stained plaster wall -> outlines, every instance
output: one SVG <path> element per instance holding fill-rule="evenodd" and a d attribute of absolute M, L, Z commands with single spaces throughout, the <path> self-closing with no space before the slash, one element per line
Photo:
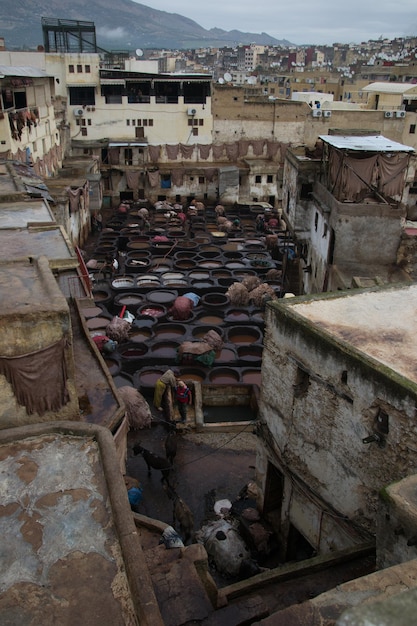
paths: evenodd
<path fill-rule="evenodd" d="M 417 433 L 415 418 L 416 389 L 414 385 L 344 344 L 331 340 L 325 333 L 296 314 L 282 301 L 267 307 L 262 370 L 262 389 L 260 403 L 260 418 L 267 426 L 273 445 L 262 448 L 259 464 L 263 492 L 265 484 L 265 470 L 268 456 L 286 476 L 281 518 L 284 525 L 290 521 L 314 545 L 324 545 L 317 535 L 319 522 L 324 518 L 342 543 L 344 535 L 335 529 L 338 516 L 347 518 L 361 529 L 374 533 L 379 490 L 384 486 L 416 471 L 415 449 Z M 375 443 L 366 445 L 361 440 L 374 432 L 378 406 L 389 415 L 389 433 L 384 449 Z M 311 502 L 316 503 L 311 514 Z M 328 510 L 335 511 L 326 517 Z M 324 534 L 323 525 L 319 531 Z"/>
<path fill-rule="evenodd" d="M 11 385 L 4 376 L 0 374 L 0 429 L 62 419 L 79 419 L 78 401 L 75 385 L 74 363 L 71 341 L 72 334 L 69 308 L 64 296 L 58 287 L 45 257 L 41 257 L 36 261 L 17 262 L 4 264 L 1 268 L 0 277 L 0 298 L 2 302 L 2 311 L 0 317 L 0 356 L 9 357 L 29 354 L 46 348 L 64 338 L 69 341 L 64 353 L 67 372 L 67 387 L 69 394 L 69 401 L 57 411 L 48 411 L 40 416 L 38 413 L 28 414 L 25 407 L 18 404 Z"/>

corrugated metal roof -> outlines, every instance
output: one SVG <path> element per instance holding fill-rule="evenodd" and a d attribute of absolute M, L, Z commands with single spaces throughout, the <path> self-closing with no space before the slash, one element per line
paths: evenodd
<path fill-rule="evenodd" d="M 417 89 L 417 85 L 412 83 L 377 82 L 367 85 L 360 90 L 367 92 L 379 92 L 395 94 L 402 94 L 412 89 Z"/>
<path fill-rule="evenodd" d="M 5 77 L 28 77 L 32 78 L 43 77 L 48 77 L 51 76 L 43 70 L 39 68 L 28 66 L 12 66 L 0 65 L 0 76 Z"/>
<path fill-rule="evenodd" d="M 391 140 L 381 135 L 363 136 L 326 135 L 320 135 L 319 138 L 326 143 L 336 148 L 343 150 L 382 152 L 414 152 L 414 148 Z"/>

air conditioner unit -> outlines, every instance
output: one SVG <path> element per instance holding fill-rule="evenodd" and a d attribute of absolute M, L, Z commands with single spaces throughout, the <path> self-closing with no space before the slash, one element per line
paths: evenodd
<path fill-rule="evenodd" d="M 322 111 L 319 109 L 313 109 L 312 112 L 312 116 L 315 117 L 322 117 Z"/>
<path fill-rule="evenodd" d="M 393 118 L 394 116 L 394 111 L 385 111 L 384 113 L 384 117 L 387 118 Z"/>
<path fill-rule="evenodd" d="M 323 111 L 323 117 L 329 118 L 330 116 L 331 118 L 332 112 L 330 110 L 327 110 Z"/>
<path fill-rule="evenodd" d="M 190 116 L 195 116 L 197 112 L 198 111 L 194 108 L 188 108 L 187 113 Z"/>
<path fill-rule="evenodd" d="M 395 114 L 397 118 L 405 118 L 406 114 L 406 112 L 404 111 L 396 111 Z"/>
<path fill-rule="evenodd" d="M 82 117 L 84 114 L 84 109 L 81 107 L 77 107 L 73 109 L 73 113 L 75 117 Z"/>

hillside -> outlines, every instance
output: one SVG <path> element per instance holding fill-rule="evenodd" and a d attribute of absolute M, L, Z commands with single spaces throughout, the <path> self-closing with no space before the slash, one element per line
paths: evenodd
<path fill-rule="evenodd" d="M 255 42 L 266 45 L 289 44 L 284 40 L 278 40 L 266 34 L 245 33 L 235 30 L 228 32 L 218 28 L 206 30 L 194 21 L 178 14 L 156 10 L 129 0 L 120 0 L 116 3 L 111 0 L 91 0 L 87 3 L 83 0 L 72 0 L 63 6 L 62 0 L 39 0 L 35 3 L 31 0 L 2 0 L 2 16 L 0 34 L 5 40 L 7 49 L 34 49 L 43 42 L 41 22 L 42 17 L 63 19 L 93 21 L 96 27 L 97 44 L 107 50 L 133 50 L 137 48 L 157 48 L 182 49 L 213 46 L 217 47 Z"/>

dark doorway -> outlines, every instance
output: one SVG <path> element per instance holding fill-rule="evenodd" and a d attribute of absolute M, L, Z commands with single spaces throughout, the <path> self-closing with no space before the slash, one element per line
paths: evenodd
<path fill-rule="evenodd" d="M 296 527 L 290 524 L 287 543 L 287 552 L 285 560 L 286 562 L 293 561 L 302 561 L 310 558 L 315 555 L 315 551 L 309 543 Z"/>

